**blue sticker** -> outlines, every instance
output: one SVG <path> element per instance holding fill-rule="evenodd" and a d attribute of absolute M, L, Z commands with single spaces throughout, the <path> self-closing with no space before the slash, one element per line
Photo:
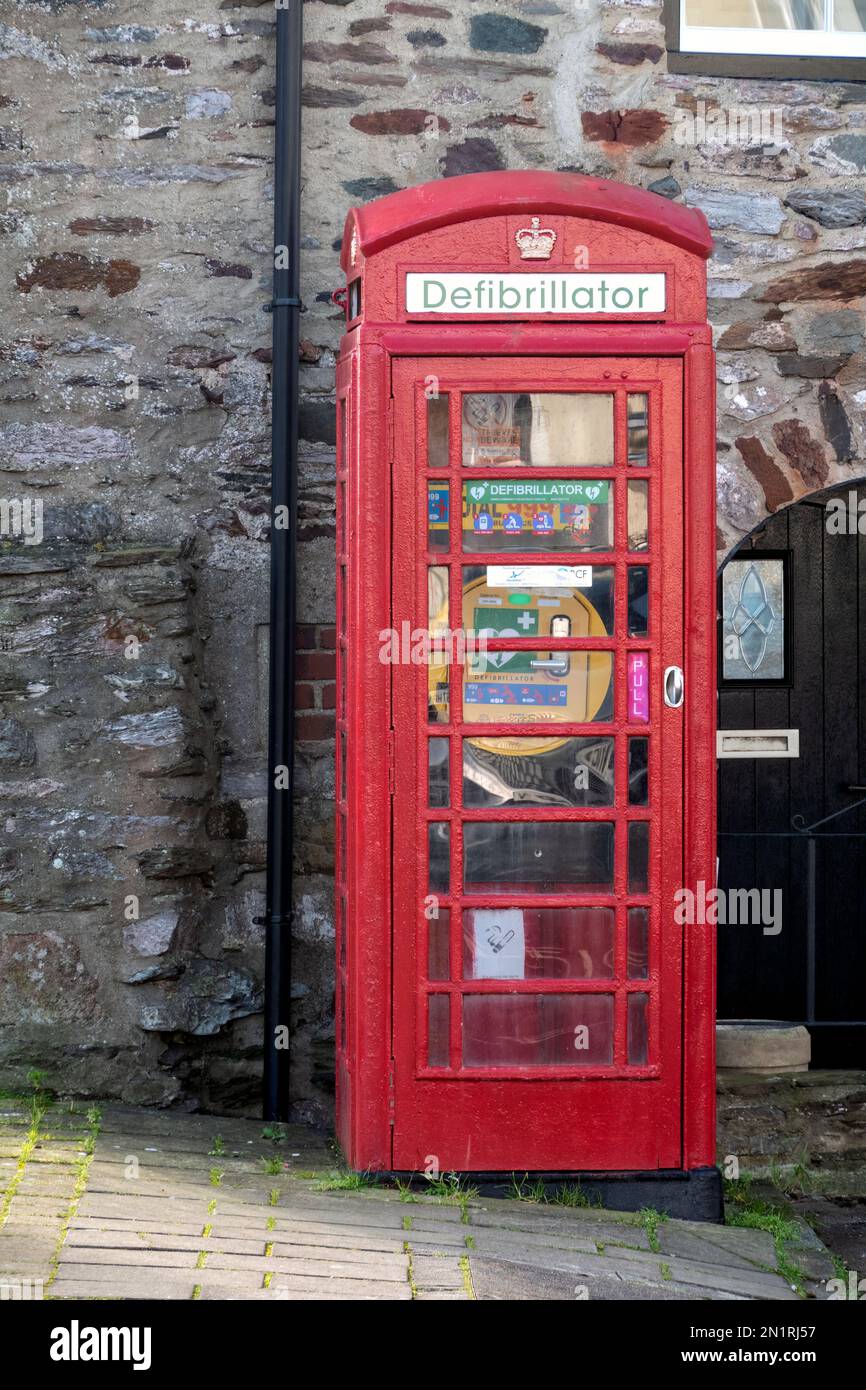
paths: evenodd
<path fill-rule="evenodd" d="M 567 686 L 533 685 L 522 685 L 514 683 L 497 682 L 485 683 L 467 682 L 464 689 L 464 704 L 470 705 L 483 704 L 535 706 L 567 706 Z"/>
<path fill-rule="evenodd" d="M 512 512 L 505 515 L 503 523 L 503 529 L 507 532 L 517 532 L 523 529 L 523 518 L 517 513 Z"/>
<path fill-rule="evenodd" d="M 449 489 L 437 489 L 429 488 L 428 493 L 428 519 L 430 524 L 447 523 L 449 519 Z"/>

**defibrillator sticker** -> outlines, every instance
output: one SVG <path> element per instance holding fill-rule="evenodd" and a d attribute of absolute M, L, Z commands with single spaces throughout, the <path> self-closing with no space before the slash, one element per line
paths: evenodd
<path fill-rule="evenodd" d="M 560 566 L 554 565 L 510 566 L 491 565 L 486 568 L 486 582 L 489 587 L 505 587 L 522 586 L 528 588 L 592 588 L 592 566 Z"/>
<path fill-rule="evenodd" d="M 471 501 L 480 506 L 491 503 L 528 505 L 539 504 L 592 504 L 603 505 L 608 502 L 610 484 L 606 481 L 554 479 L 538 480 L 522 480 L 507 479 L 481 481 L 469 485 L 466 490 Z"/>
<path fill-rule="evenodd" d="M 464 688 L 464 704 L 475 705 L 563 706 L 567 705 L 568 690 L 567 686 L 553 685 L 530 685 L 507 682 L 489 683 L 467 682 Z"/>

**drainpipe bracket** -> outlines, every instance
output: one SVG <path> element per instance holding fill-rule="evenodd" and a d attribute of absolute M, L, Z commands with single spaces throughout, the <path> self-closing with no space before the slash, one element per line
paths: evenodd
<path fill-rule="evenodd" d="M 276 309 L 285 307 L 300 308 L 302 303 L 301 299 L 297 297 L 287 297 L 285 298 L 276 298 L 267 304 L 262 306 L 262 311 L 268 313 L 273 313 Z"/>

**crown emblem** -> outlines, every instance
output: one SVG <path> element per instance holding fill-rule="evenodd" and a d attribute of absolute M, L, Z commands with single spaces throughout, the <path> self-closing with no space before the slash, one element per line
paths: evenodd
<path fill-rule="evenodd" d="M 531 226 L 519 229 L 515 235 L 515 239 L 523 259 L 550 259 L 557 239 L 557 234 L 553 229 L 540 227 L 540 217 L 532 217 Z"/>

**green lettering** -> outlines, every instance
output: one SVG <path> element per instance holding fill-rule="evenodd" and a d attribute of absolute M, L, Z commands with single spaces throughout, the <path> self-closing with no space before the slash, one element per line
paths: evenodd
<path fill-rule="evenodd" d="M 440 308 L 445 301 L 446 295 L 446 290 L 443 282 L 425 279 L 424 284 L 424 296 L 423 301 L 425 310 L 428 309 L 434 310 Z M 439 295 L 438 299 L 435 303 L 431 302 L 430 293 L 432 289 L 439 290 Z"/>

